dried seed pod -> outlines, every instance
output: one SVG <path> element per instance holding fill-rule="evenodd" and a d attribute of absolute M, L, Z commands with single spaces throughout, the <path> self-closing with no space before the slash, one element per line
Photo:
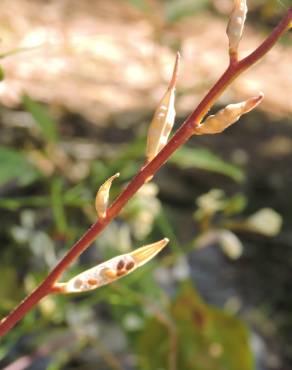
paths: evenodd
<path fill-rule="evenodd" d="M 96 195 L 95 203 L 95 207 L 98 215 L 100 218 L 104 218 L 106 215 L 109 197 L 109 193 L 111 185 L 114 179 L 115 179 L 121 175 L 117 172 L 116 174 L 112 176 L 101 185 Z"/>
<path fill-rule="evenodd" d="M 65 283 L 56 283 L 53 290 L 60 293 L 77 293 L 92 290 L 104 285 L 111 283 L 119 278 L 128 274 L 146 263 L 155 256 L 166 246 L 169 241 L 166 237 L 158 242 L 141 247 L 130 253 L 117 256 L 109 260 L 83 272 L 74 277 Z"/>
<path fill-rule="evenodd" d="M 152 160 L 166 144 L 170 133 L 174 123 L 175 117 L 175 109 L 174 105 L 175 99 L 175 85 L 177 80 L 179 65 L 180 55 L 181 54 L 177 53 L 172 76 L 170 83 L 166 92 L 160 101 L 150 125 L 147 138 L 146 156 L 148 162 Z"/>
<path fill-rule="evenodd" d="M 210 115 L 206 120 L 195 129 L 195 135 L 212 134 L 216 134 L 221 132 L 234 123 L 244 114 L 254 109 L 262 100 L 265 94 L 261 93 L 259 95 L 242 102 L 234 104 L 231 104 L 227 106 L 214 115 Z"/>
<path fill-rule="evenodd" d="M 238 47 L 242 36 L 245 21 L 247 12 L 248 10 L 246 0 L 235 0 L 233 9 L 231 13 L 229 21 L 226 32 L 229 39 L 229 50 L 230 54 L 237 54 Z"/>

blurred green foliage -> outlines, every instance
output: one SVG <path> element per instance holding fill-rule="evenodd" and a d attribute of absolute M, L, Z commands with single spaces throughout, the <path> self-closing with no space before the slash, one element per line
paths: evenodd
<path fill-rule="evenodd" d="M 24 95 L 23 98 L 23 104 L 26 110 L 31 113 L 31 114 L 35 121 L 38 125 L 41 130 L 45 140 L 48 142 L 52 142 L 54 143 L 58 141 L 58 135 L 55 122 L 52 120 L 47 111 L 46 108 L 39 103 L 34 102 L 28 95 Z"/>
<path fill-rule="evenodd" d="M 38 179 L 40 175 L 36 168 L 32 165 L 26 157 L 25 153 L 6 147 L 0 146 L 0 185 L 4 185 L 10 182 L 14 181 L 20 186 L 26 186 L 32 183 Z"/>
<path fill-rule="evenodd" d="M 200 148 L 191 148 L 184 146 L 174 153 L 170 160 L 171 163 L 174 163 L 183 169 L 196 168 L 214 172 L 223 174 L 230 177 L 234 180 L 241 183 L 244 179 L 244 174 L 242 170 L 238 167 L 234 165 L 225 162 L 217 155 L 206 149 Z"/>
<path fill-rule="evenodd" d="M 200 11 L 210 5 L 210 0 L 201 0 L 197 1 L 189 0 L 183 0 L 179 1 L 175 0 L 170 0 L 165 3 L 165 9 L 166 19 L 170 22 L 175 22 L 186 16 L 189 16 L 194 14 Z"/>
<path fill-rule="evenodd" d="M 231 370 L 235 369 L 240 370 L 253 370 L 253 360 L 250 350 L 248 332 L 242 323 L 233 317 L 219 310 L 206 305 L 201 299 L 193 287 L 191 282 L 184 282 L 176 297 L 169 307 L 169 321 L 153 318 L 146 323 L 145 329 L 139 340 L 140 368 L 145 370 L 158 369 L 164 370 L 173 368 L 172 362 L 176 360 L 178 369 L 209 370 Z"/>

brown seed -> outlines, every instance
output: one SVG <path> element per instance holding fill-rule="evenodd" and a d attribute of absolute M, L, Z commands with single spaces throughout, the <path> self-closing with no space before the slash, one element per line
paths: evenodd
<path fill-rule="evenodd" d="M 124 268 L 125 264 L 124 260 L 120 260 L 117 265 L 117 269 L 120 270 L 122 270 Z"/>
<path fill-rule="evenodd" d="M 128 262 L 125 267 L 127 271 L 128 270 L 131 270 L 134 266 L 135 265 L 133 261 L 129 262 Z"/>
<path fill-rule="evenodd" d="M 90 285 L 97 285 L 98 281 L 96 279 L 92 278 L 91 278 L 87 280 L 87 283 Z"/>
<path fill-rule="evenodd" d="M 117 276 L 120 277 L 126 274 L 126 271 L 124 270 L 118 270 L 117 272 Z"/>
<path fill-rule="evenodd" d="M 101 273 L 105 276 L 110 279 L 113 279 L 117 277 L 117 274 L 115 270 L 108 268 L 106 268 L 102 270 Z"/>

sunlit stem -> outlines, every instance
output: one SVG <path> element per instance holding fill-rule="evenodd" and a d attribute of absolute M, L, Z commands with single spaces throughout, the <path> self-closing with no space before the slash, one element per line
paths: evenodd
<path fill-rule="evenodd" d="M 168 143 L 158 154 L 154 159 L 141 169 L 107 211 L 106 217 L 102 221 L 98 221 L 90 227 L 80 239 L 73 246 L 49 274 L 45 280 L 28 296 L 5 318 L 0 322 L 0 336 L 4 336 L 13 326 L 45 296 L 52 293 L 54 285 L 61 275 L 75 259 L 79 257 L 82 252 L 87 249 L 101 231 L 106 227 L 108 223 L 118 215 L 121 210 L 145 182 L 147 178 L 154 175 L 158 170 L 167 160 L 175 150 L 187 141 L 193 134 L 195 128 L 200 122 L 216 100 L 237 76 L 262 58 L 275 44 L 284 33 L 291 27 L 292 17 L 292 7 L 290 7 L 287 13 L 270 35 L 255 51 L 241 61 L 235 63 L 228 68 L 203 99 L 194 112 L 190 115 Z"/>

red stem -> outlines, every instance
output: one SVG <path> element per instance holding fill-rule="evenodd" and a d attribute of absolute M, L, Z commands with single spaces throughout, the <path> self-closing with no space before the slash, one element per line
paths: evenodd
<path fill-rule="evenodd" d="M 260 59 L 270 50 L 281 36 L 287 31 L 292 20 L 292 6 L 286 15 L 280 22 L 270 35 L 255 51 L 245 58 L 238 62 L 232 62 L 220 78 L 210 90 L 198 106 L 177 131 L 169 142 L 159 153 L 154 159 L 144 166 L 109 208 L 105 219 L 99 220 L 88 229 L 50 273 L 44 281 L 27 297 L 5 318 L 1 321 L 0 328 L 0 336 L 4 335 L 31 309 L 45 296 L 54 292 L 54 284 L 63 272 L 92 242 L 97 236 L 107 225 L 110 221 L 116 217 L 124 206 L 147 180 L 147 179 L 155 174 L 158 170 L 167 160 L 175 150 L 187 141 L 194 133 L 196 127 L 220 95 L 233 80 L 241 73 Z"/>

